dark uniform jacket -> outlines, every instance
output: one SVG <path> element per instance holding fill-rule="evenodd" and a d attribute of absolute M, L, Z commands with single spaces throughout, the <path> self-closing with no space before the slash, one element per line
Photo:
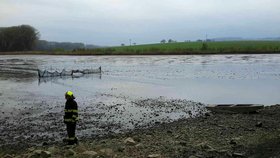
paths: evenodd
<path fill-rule="evenodd" d="M 73 99 L 68 99 L 65 104 L 65 108 L 64 123 L 76 123 L 78 120 L 78 109 L 76 101 Z"/>

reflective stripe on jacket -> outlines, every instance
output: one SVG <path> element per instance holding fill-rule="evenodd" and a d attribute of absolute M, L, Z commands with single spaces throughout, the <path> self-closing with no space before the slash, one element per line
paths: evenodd
<path fill-rule="evenodd" d="M 64 118 L 64 122 L 67 123 L 74 123 L 78 121 L 78 107 L 76 101 L 73 99 L 68 99 L 65 104 L 65 108 L 64 112 L 65 112 Z"/>

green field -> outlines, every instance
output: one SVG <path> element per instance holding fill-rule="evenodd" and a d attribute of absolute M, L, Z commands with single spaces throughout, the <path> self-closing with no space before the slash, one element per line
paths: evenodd
<path fill-rule="evenodd" d="M 124 46 L 110 47 L 91 49 L 81 49 L 70 51 L 64 51 L 61 49 L 54 51 L 40 51 L 18 52 L 12 52 L 0 53 L 1 54 L 36 54 L 41 55 L 45 54 L 54 55 L 178 55 L 201 54 L 273 54 L 280 53 L 280 41 L 232 41 L 228 42 L 179 42 L 175 43 L 155 44 L 140 45 L 130 46 Z"/>
<path fill-rule="evenodd" d="M 237 54 L 246 53 L 250 54 L 255 53 L 280 53 L 280 41 L 234 41 L 232 42 L 183 42 L 177 43 L 155 44 L 143 45 L 129 46 L 109 47 L 90 50 L 84 50 L 84 53 L 86 52 L 90 54 L 111 55 L 152 55 L 179 54 L 177 55 L 184 54 Z M 83 51 L 78 50 L 77 53 L 83 53 Z"/>

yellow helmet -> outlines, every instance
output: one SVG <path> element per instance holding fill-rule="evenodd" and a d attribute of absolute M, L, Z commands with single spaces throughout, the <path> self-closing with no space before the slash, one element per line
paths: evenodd
<path fill-rule="evenodd" d="M 73 92 L 72 91 L 68 91 L 64 94 L 68 96 L 73 97 Z"/>

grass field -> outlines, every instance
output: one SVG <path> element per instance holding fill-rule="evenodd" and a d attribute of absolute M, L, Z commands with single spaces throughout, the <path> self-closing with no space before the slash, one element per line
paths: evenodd
<path fill-rule="evenodd" d="M 185 42 L 177 43 L 155 44 L 130 46 L 109 47 L 91 50 L 85 50 L 85 52 L 90 52 L 94 54 L 121 55 L 148 55 L 153 54 L 151 55 L 166 54 L 230 54 L 251 53 L 249 54 L 256 53 L 280 53 L 280 41 L 235 41 L 231 42 Z"/>
<path fill-rule="evenodd" d="M 200 54 L 267 54 L 280 53 L 280 41 L 231 41 L 227 42 L 180 42 L 176 43 L 154 44 L 141 45 L 129 46 L 123 46 L 111 47 L 92 49 L 81 49 L 70 51 L 63 51 L 63 50 L 43 52 L 43 51 L 20 52 L 16 52 L 10 53 L 12 52 L 0 53 L 1 54 L 36 54 L 41 55 L 39 54 L 62 55 L 177 55 Z"/>

